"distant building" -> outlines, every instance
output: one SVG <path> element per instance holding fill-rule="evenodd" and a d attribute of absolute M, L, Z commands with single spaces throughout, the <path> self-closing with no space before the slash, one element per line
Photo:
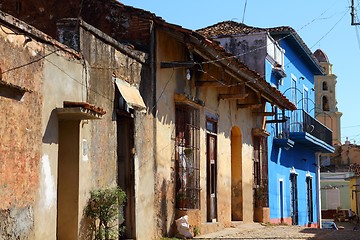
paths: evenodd
<path fill-rule="evenodd" d="M 332 73 L 332 65 L 329 60 L 326 54 L 320 49 L 319 49 L 314 52 L 314 55 L 320 63 L 324 70 L 325 74 L 315 76 L 314 80 L 315 90 L 315 118 L 331 129 L 333 133 L 333 146 L 341 145 L 341 127 L 340 120 L 342 113 L 338 111 L 336 95 L 336 90 L 337 76 Z"/>

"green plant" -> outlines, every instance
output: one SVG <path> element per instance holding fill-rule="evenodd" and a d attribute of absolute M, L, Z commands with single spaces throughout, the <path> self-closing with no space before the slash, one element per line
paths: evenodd
<path fill-rule="evenodd" d="M 193 229 L 194 236 L 196 236 L 200 235 L 200 228 L 198 226 L 194 226 Z"/>
<path fill-rule="evenodd" d="M 90 198 L 86 210 L 86 216 L 92 221 L 93 225 L 93 229 L 95 236 L 95 240 L 108 240 L 112 238 L 118 238 L 126 228 L 120 227 L 118 223 L 118 219 L 123 219 L 123 215 L 121 210 L 126 200 L 126 196 L 125 192 L 118 187 L 114 187 L 112 188 L 94 190 L 90 192 Z"/>

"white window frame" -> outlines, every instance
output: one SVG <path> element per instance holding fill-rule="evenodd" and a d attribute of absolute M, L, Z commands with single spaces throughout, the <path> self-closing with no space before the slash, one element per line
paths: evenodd
<path fill-rule="evenodd" d="M 309 106 L 309 92 L 308 88 L 304 85 L 303 86 L 303 110 L 307 112 L 308 112 Z M 305 93 L 307 93 L 307 96 L 305 96 Z"/>

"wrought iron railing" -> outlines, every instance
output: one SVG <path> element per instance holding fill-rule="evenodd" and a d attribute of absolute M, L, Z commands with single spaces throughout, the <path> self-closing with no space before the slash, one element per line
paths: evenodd
<path fill-rule="evenodd" d="M 297 132 L 306 132 L 332 146 L 332 131 L 305 111 L 300 109 L 301 110 L 290 111 L 286 112 L 286 114 L 282 116 L 278 116 L 278 119 L 282 119 L 287 120 L 282 123 L 278 124 L 277 133 L 277 138 L 290 138 L 290 133 Z"/>

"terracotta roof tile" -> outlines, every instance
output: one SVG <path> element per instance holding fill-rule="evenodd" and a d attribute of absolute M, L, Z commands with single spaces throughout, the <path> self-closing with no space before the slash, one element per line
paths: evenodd
<path fill-rule="evenodd" d="M 64 108 L 79 107 L 81 107 L 85 109 L 93 111 L 101 115 L 107 114 L 106 113 L 106 112 L 103 108 L 97 107 L 95 105 L 85 102 L 77 102 L 65 101 L 63 102 Z"/>
<path fill-rule="evenodd" d="M 244 24 L 232 21 L 223 21 L 225 22 L 220 22 L 211 26 L 206 27 L 198 30 L 196 31 L 198 32 L 206 37 L 215 38 L 213 37 L 232 35 L 244 34 L 248 34 L 258 32 L 262 32 L 267 30 L 265 29 L 256 27 L 248 26 Z"/>
<path fill-rule="evenodd" d="M 197 30 L 201 34 L 209 38 L 214 38 L 223 36 L 236 35 L 245 35 L 253 33 L 262 32 L 268 32 L 272 36 L 277 39 L 281 39 L 289 37 L 289 39 L 293 39 L 298 42 L 298 43 L 304 51 L 308 57 L 314 64 L 318 70 L 318 74 L 322 74 L 323 70 L 318 61 L 313 55 L 311 51 L 303 40 L 292 27 L 287 26 L 283 26 L 267 28 L 254 27 L 250 26 L 240 23 L 232 21 L 225 21 Z"/>

